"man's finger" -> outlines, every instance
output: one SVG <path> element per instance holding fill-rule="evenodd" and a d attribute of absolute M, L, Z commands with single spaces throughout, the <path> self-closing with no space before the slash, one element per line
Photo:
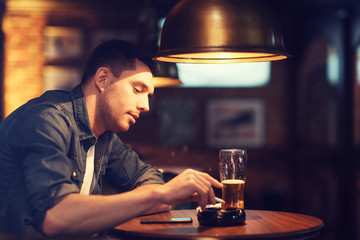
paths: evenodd
<path fill-rule="evenodd" d="M 200 171 L 200 175 L 205 178 L 205 179 L 211 183 L 211 185 L 217 188 L 222 188 L 222 183 L 221 183 L 217 180 L 209 175 L 209 174 L 201 172 Z"/>

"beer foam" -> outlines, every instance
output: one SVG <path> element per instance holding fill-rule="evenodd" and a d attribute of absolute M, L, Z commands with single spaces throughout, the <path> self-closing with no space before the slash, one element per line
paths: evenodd
<path fill-rule="evenodd" d="M 236 179 L 225 179 L 227 180 L 223 180 L 222 183 L 225 184 L 244 184 L 245 182 L 244 180 Z"/>

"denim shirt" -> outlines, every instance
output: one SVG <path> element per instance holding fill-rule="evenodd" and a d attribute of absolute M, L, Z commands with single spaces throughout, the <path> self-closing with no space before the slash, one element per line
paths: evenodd
<path fill-rule="evenodd" d="M 95 145 L 94 173 L 98 181 L 92 194 L 100 194 L 102 177 L 113 183 L 123 191 L 128 191 L 144 184 L 163 184 L 162 175 L 158 170 L 142 162 L 136 154 L 113 133 L 107 132 L 96 138 L 90 126 L 84 97 L 81 87 L 77 86 L 72 92 L 58 91 L 48 91 L 38 98 L 31 100 L 8 116 L 0 125 L 0 232 L 21 234 L 36 237 L 43 237 L 41 234 L 42 224 L 47 210 L 51 208 L 69 194 L 80 192 L 85 172 L 87 151 L 91 146 Z"/>

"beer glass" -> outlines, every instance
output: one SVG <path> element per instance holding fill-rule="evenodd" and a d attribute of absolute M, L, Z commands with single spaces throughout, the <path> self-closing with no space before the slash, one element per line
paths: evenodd
<path fill-rule="evenodd" d="M 234 208 L 240 208 L 244 209 L 244 190 L 246 178 L 247 170 L 247 153 L 245 149 L 221 149 L 219 155 L 219 163 L 220 179 L 223 185 L 222 192 L 222 199 L 226 202 L 221 205 L 221 209 Z"/>

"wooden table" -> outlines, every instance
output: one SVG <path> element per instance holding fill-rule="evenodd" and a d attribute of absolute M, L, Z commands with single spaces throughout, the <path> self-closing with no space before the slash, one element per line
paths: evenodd
<path fill-rule="evenodd" d="M 222 227 L 208 227 L 200 226 L 198 222 L 195 210 L 173 210 L 168 212 L 151 215 L 135 218 L 118 226 L 109 232 L 110 235 L 118 237 L 122 239 L 202 239 L 206 240 L 217 239 L 249 239 L 253 240 L 266 239 L 276 239 L 287 240 L 294 239 L 298 240 L 303 239 L 313 239 L 317 237 L 324 225 L 322 220 L 314 217 L 300 214 L 270 211 L 252 210 L 246 210 L 246 220 L 245 225 L 240 226 Z M 163 217 L 192 217 L 193 223 L 151 224 L 140 224 L 140 219 L 145 218 L 160 218 Z"/>

